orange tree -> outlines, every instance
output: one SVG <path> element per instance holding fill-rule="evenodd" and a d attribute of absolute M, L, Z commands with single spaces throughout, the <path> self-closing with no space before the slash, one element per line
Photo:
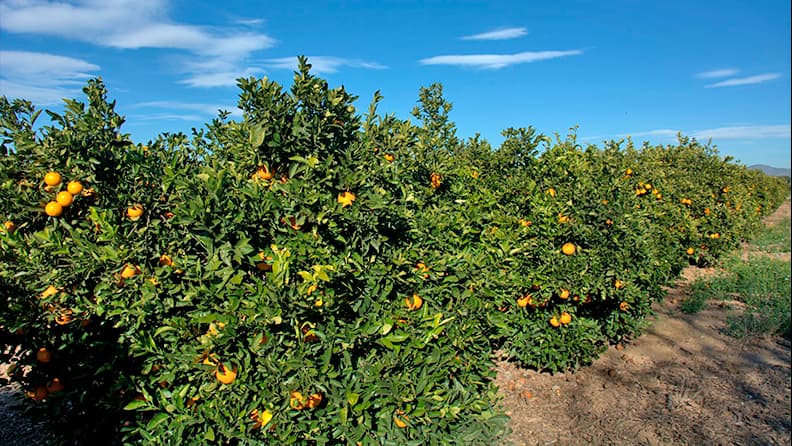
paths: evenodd
<path fill-rule="evenodd" d="M 497 410 L 491 358 L 493 349 L 536 369 L 563 370 L 590 362 L 606 345 L 637 334 L 656 299 L 686 263 L 706 263 L 743 238 L 787 195 L 789 185 L 737 166 L 694 141 L 680 139 L 678 146 L 636 148 L 611 141 L 602 149 L 579 146 L 573 134 L 553 141 L 529 128 L 505 130 L 505 142 L 495 150 L 478 138 L 458 140 L 440 84 L 421 89 L 414 115 L 419 124 L 377 114 L 378 92 L 366 114 L 356 114 L 353 95 L 311 75 L 303 58 L 289 90 L 265 78 L 239 80 L 242 120 L 229 120 L 225 113 L 191 136 L 167 133 L 146 145 L 132 144 L 100 80 L 86 86 L 87 104 L 68 100 L 63 115 L 48 112 L 54 124 L 33 130 L 39 113 L 27 102 L 2 100 L 0 179 L 0 279 L 4 341 L 21 348 L 3 357 L 36 406 L 60 422 L 63 432 L 119 443 L 408 444 L 490 443 L 504 434 L 505 417 Z"/>
<path fill-rule="evenodd" d="M 240 80 L 243 120 L 231 123 L 221 116 L 192 138 L 169 134 L 146 146 L 134 145 L 117 130 L 122 121 L 107 102 L 102 84 L 94 81 L 86 89 L 89 106 L 69 101 L 67 113 L 38 136 L 33 133 L 28 104 L 4 102 L 4 202 L 15 204 L 2 211 L 18 224 L 15 232 L 2 235 L 5 297 L 2 326 L 13 330 L 24 353 L 12 359 L 16 364 L 32 367 L 30 373 L 15 375 L 35 399 L 61 417 L 84 414 L 87 407 L 107 416 L 105 437 L 163 445 L 179 437 L 198 442 L 349 443 L 447 444 L 451 441 L 485 443 L 503 433 L 505 419 L 494 407 L 491 364 L 477 326 L 460 317 L 465 309 L 442 305 L 451 288 L 427 289 L 414 267 L 421 261 L 410 245 L 413 235 L 410 213 L 419 192 L 404 184 L 400 164 L 385 156 L 393 120 L 377 118 L 374 103 L 364 124 L 355 113 L 352 96 L 308 74 L 309 67 L 303 60 L 290 92 L 265 79 Z M 38 205 L 67 185 L 39 185 L 47 170 L 81 182 L 85 191 L 57 216 L 47 216 Z M 36 357 L 42 346 L 52 355 L 45 364 Z M 58 391 L 36 393 L 43 382 Z"/>

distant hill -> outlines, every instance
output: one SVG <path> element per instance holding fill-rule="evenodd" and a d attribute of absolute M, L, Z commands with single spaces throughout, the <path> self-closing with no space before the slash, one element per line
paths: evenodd
<path fill-rule="evenodd" d="M 748 166 L 749 169 L 753 169 L 762 171 L 766 174 L 770 176 L 785 176 L 790 177 L 790 168 L 778 168 L 770 166 L 759 164 Z"/>

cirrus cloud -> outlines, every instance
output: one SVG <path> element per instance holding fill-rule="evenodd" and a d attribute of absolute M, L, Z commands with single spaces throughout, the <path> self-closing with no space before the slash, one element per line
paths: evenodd
<path fill-rule="evenodd" d="M 762 83 L 782 77 L 779 73 L 768 73 L 766 74 L 757 75 L 746 77 L 729 79 L 705 86 L 705 88 L 716 88 L 737 86 L 746 85 L 750 85 Z"/>
<path fill-rule="evenodd" d="M 506 40 L 521 37 L 527 34 L 527 29 L 523 27 L 513 27 L 509 28 L 503 28 L 477 34 L 460 37 L 463 40 Z"/>
<path fill-rule="evenodd" d="M 443 55 L 426 58 L 419 61 L 422 65 L 448 65 L 479 68 L 484 69 L 498 69 L 517 64 L 530 63 L 538 61 L 583 54 L 583 50 L 568 50 L 564 51 L 531 51 L 512 54 L 483 54 L 461 55 Z"/>

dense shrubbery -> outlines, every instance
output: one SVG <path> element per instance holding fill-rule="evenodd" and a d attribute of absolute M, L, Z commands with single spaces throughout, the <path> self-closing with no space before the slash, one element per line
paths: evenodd
<path fill-rule="evenodd" d="M 590 362 L 607 344 L 638 333 L 653 302 L 687 263 L 708 264 L 747 236 L 788 194 L 787 184 L 735 164 L 695 141 L 681 138 L 677 146 L 632 148 L 631 142 L 581 148 L 572 135 L 554 141 L 530 129 L 507 129 L 505 142 L 494 151 L 484 140 L 458 140 L 439 86 L 422 89 L 414 116 L 421 125 L 377 114 L 378 93 L 366 115 L 356 114 L 353 96 L 311 75 L 303 62 L 290 91 L 267 79 L 240 80 L 242 119 L 234 122 L 223 115 L 192 136 L 166 134 L 147 145 L 133 144 L 99 80 L 86 86 L 87 104 L 69 100 L 64 115 L 48 112 L 54 123 L 35 132 L 36 112 L 28 102 L 1 100 L 0 217 L 7 222 L 0 236 L 3 341 L 21 352 L 2 354 L 13 365 L 10 374 L 65 432 L 131 444 L 487 444 L 505 433 L 505 416 L 497 409 L 491 358 L 496 349 L 527 366 L 556 372 Z"/>

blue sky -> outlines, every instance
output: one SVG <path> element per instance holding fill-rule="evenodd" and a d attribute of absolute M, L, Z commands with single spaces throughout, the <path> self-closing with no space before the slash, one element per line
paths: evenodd
<path fill-rule="evenodd" d="M 359 96 L 357 110 L 365 111 L 376 89 L 386 96 L 379 110 L 406 119 L 418 98 L 419 87 L 441 82 L 461 138 L 479 133 L 496 146 L 502 142 L 501 129 L 532 125 L 544 134 L 564 133 L 576 125 L 579 142 L 601 144 L 602 140 L 630 135 L 638 143 L 647 140 L 654 144 L 673 142 L 678 131 L 705 141 L 711 137 L 722 153 L 745 163 L 790 167 L 790 1 L 732 1 L 461 1 L 307 1 L 297 2 L 149 0 L 0 0 L 0 95 L 25 98 L 56 111 L 63 97 L 81 98 L 80 89 L 88 78 L 102 76 L 127 121 L 124 130 L 143 143 L 162 132 L 188 131 L 211 120 L 219 108 L 235 111 L 238 92 L 234 79 L 243 76 L 265 76 L 289 86 L 297 55 L 306 55 L 319 75 Z"/>

